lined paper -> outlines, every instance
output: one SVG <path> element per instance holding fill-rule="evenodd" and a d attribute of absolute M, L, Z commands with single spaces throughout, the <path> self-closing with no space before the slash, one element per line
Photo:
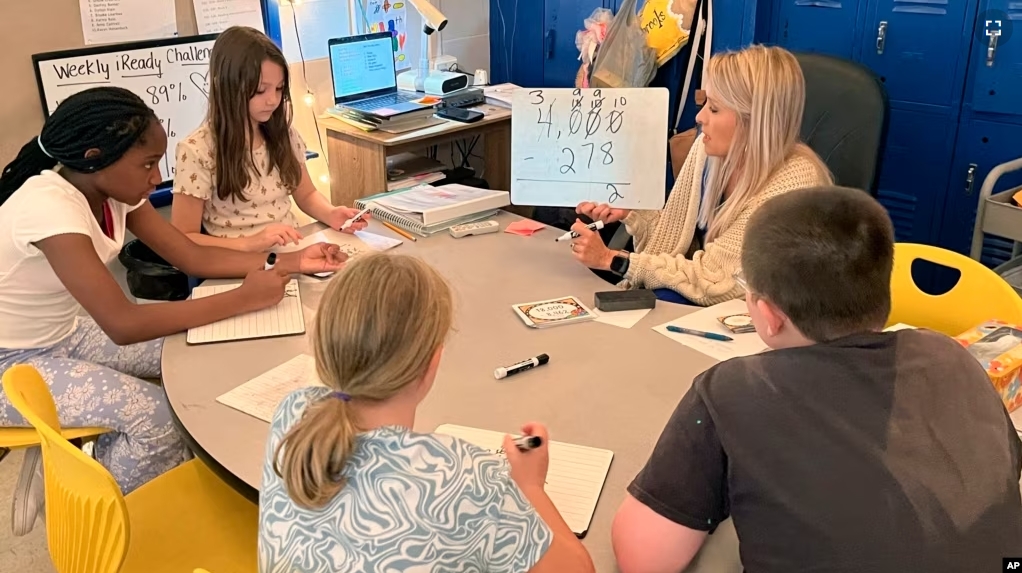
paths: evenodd
<path fill-rule="evenodd" d="M 187 344 L 197 344 L 301 334 L 305 332 L 305 326 L 298 280 L 293 278 L 285 287 L 285 296 L 276 306 L 226 319 L 203 326 L 189 329 L 187 336 Z M 226 292 L 241 287 L 240 283 L 212 286 L 201 286 L 193 289 L 192 298 L 196 299 Z"/>
<path fill-rule="evenodd" d="M 612 451 L 550 441 L 549 446 L 550 459 L 545 490 L 551 500 L 573 532 L 579 537 L 584 536 L 588 529 L 614 455 Z M 449 424 L 438 426 L 435 432 L 459 438 L 492 452 L 502 454 L 503 433 Z"/>
<path fill-rule="evenodd" d="M 311 386 L 323 386 L 316 375 L 314 358 L 307 354 L 302 354 L 262 374 L 218 397 L 217 402 L 269 423 L 279 403 L 292 391 Z"/>

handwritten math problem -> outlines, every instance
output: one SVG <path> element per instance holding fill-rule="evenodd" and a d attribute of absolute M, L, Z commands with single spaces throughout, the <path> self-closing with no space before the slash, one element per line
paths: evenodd
<path fill-rule="evenodd" d="M 583 201 L 605 202 L 624 209 L 660 209 L 664 203 L 666 178 L 667 128 L 667 90 L 660 88 L 588 89 L 574 88 L 534 89 L 516 89 L 512 98 L 512 203 L 521 205 L 572 207 Z"/>

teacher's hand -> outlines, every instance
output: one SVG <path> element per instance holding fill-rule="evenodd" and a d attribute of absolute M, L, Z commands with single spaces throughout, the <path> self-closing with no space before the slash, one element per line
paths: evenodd
<path fill-rule="evenodd" d="M 299 272 L 306 274 L 312 274 L 326 272 L 332 272 L 340 270 L 348 259 L 347 255 L 341 252 L 338 245 L 325 243 L 317 243 L 306 248 L 300 251 L 299 268 Z"/>
<path fill-rule="evenodd" d="M 611 208 L 609 204 L 598 204 L 591 202 L 581 202 L 576 209 L 576 213 L 585 215 L 594 220 L 600 220 L 607 224 L 618 222 L 628 216 L 630 210 L 619 209 Z"/>
<path fill-rule="evenodd" d="M 572 253 L 578 261 L 590 268 L 602 270 L 609 270 L 615 253 L 606 247 L 599 233 L 589 229 L 577 218 L 575 222 L 570 229 L 578 234 L 578 238 L 572 239 L 571 246 Z"/>

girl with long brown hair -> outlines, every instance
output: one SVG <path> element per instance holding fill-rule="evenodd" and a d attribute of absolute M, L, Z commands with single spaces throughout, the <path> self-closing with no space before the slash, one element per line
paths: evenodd
<path fill-rule="evenodd" d="M 548 465 L 547 434 L 541 423 L 526 424 L 522 433 L 541 437 L 542 446 L 523 453 L 505 436 L 504 455 L 494 454 L 451 436 L 413 431 L 417 408 L 432 389 L 453 317 L 452 291 L 439 273 L 417 258 L 376 253 L 355 259 L 329 284 L 319 306 L 312 345 L 318 377 L 324 386 L 295 390 L 280 403 L 271 423 L 260 495 L 259 563 L 261 573 L 326 573 L 336 571 L 476 571 L 494 573 L 592 573 L 590 556 L 568 527 L 543 489 Z"/>
<path fill-rule="evenodd" d="M 336 230 L 357 213 L 355 209 L 333 206 L 316 190 L 305 164 L 305 143 L 292 125 L 289 69 L 282 52 L 267 36 L 252 28 L 232 27 L 220 34 L 212 49 L 209 74 L 209 105 L 206 121 L 177 145 L 172 223 L 196 243 L 245 251 L 262 251 L 301 240 L 292 210 L 292 199 L 304 213 Z M 366 227 L 365 221 L 359 220 L 345 230 L 351 233 Z"/>

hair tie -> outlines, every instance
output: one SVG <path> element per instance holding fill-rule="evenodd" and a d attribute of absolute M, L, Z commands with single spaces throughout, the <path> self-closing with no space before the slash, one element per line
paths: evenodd
<path fill-rule="evenodd" d="M 51 159 L 55 159 L 54 158 L 47 150 L 44 146 L 41 140 L 41 136 L 37 136 L 37 144 L 40 149 L 45 155 Z"/>
<path fill-rule="evenodd" d="M 351 396 L 346 393 L 337 391 L 339 392 L 333 392 L 328 396 L 339 399 L 344 402 L 348 402 L 351 400 Z"/>

